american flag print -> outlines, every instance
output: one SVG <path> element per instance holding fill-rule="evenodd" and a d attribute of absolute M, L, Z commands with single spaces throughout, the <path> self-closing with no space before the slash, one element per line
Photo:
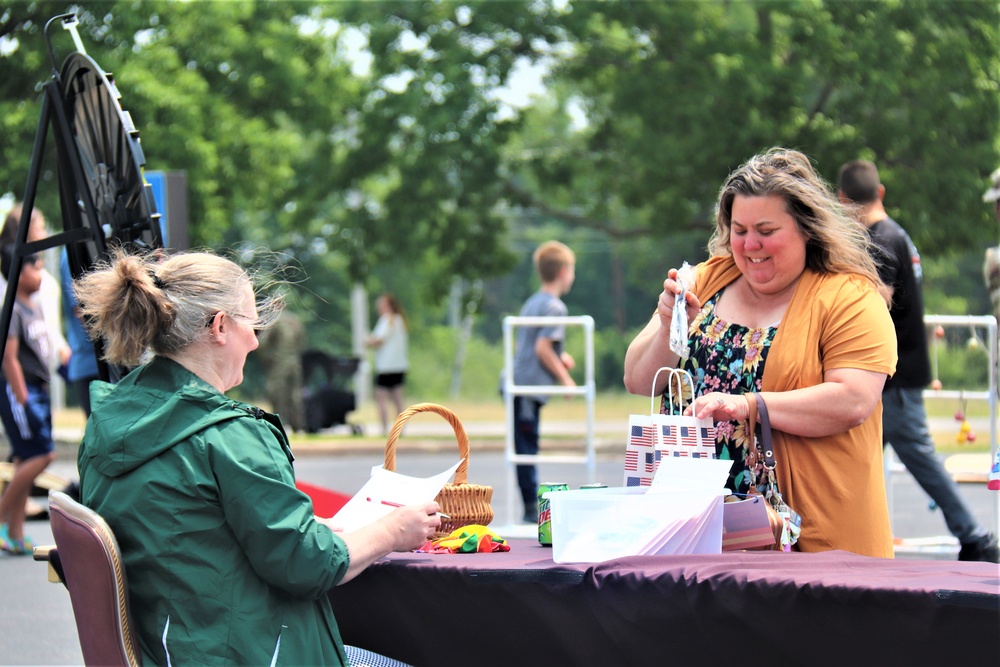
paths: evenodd
<path fill-rule="evenodd" d="M 631 429 L 630 444 L 647 447 L 653 447 L 653 440 L 654 428 L 652 425 L 646 426 L 632 425 Z"/>
<path fill-rule="evenodd" d="M 662 458 L 671 456 L 697 458 L 717 458 L 715 451 L 715 428 L 710 420 L 697 420 L 693 418 L 664 415 L 632 415 L 630 419 L 629 432 L 625 455 L 624 486 L 641 487 L 649 486 Z"/>
<path fill-rule="evenodd" d="M 662 427 L 662 433 L 663 437 L 660 445 L 663 450 L 671 451 L 678 446 L 678 441 L 679 431 L 677 426 L 672 424 L 664 424 Z"/>

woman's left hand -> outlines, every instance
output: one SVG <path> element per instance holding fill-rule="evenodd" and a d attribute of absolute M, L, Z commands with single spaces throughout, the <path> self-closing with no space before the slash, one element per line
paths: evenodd
<path fill-rule="evenodd" d="M 701 419 L 710 417 L 715 421 L 745 421 L 749 416 L 749 405 L 747 396 L 743 394 L 727 394 L 719 392 L 712 392 L 698 397 L 690 404 L 683 414 Z"/>

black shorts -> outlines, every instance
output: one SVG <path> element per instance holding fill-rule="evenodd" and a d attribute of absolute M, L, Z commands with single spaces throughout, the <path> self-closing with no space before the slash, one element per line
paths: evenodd
<path fill-rule="evenodd" d="M 381 373 L 376 375 L 375 382 L 375 386 L 390 389 L 403 385 L 405 380 L 405 375 L 404 371 L 399 373 Z"/>

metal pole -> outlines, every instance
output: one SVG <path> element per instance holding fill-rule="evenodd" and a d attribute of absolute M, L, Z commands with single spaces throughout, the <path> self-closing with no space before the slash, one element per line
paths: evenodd
<path fill-rule="evenodd" d="M 20 249 L 26 241 L 39 180 L 51 111 L 50 91 L 56 84 L 52 80 L 43 86 L 42 107 L 29 167 L 29 173 L 22 202 L 22 213 L 16 240 L 15 249 Z M 3 360 L 22 263 L 22 256 L 15 252 L 8 276 L 6 293 L 0 316 L 0 361 Z"/>
<path fill-rule="evenodd" d="M 513 490 L 517 487 L 515 464 L 512 463 L 514 455 L 514 420 L 513 403 L 514 399 L 513 368 L 513 327 L 509 317 L 503 319 L 504 353 L 504 368 L 503 389 L 505 409 L 505 459 L 507 463 L 508 488 L 507 499 L 507 520 L 510 525 L 515 522 Z"/>

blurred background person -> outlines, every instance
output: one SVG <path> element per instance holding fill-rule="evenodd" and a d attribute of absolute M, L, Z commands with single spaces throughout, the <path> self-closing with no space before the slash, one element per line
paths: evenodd
<path fill-rule="evenodd" d="M 60 277 L 62 288 L 62 313 L 66 326 L 66 336 L 71 355 L 65 367 L 66 380 L 75 392 L 80 406 L 86 417 L 90 416 L 90 398 L 89 387 L 91 382 L 99 379 L 98 363 L 95 349 L 80 319 L 78 306 L 72 285 L 72 277 L 67 253 L 64 248 L 60 254 Z"/>
<path fill-rule="evenodd" d="M 258 354 L 265 374 L 265 394 L 271 406 L 271 410 L 280 416 L 284 425 L 294 431 L 305 431 L 305 417 L 303 396 L 304 386 L 302 359 L 305 343 L 305 330 L 300 317 L 286 308 L 281 314 L 273 326 L 261 332 Z"/>
<path fill-rule="evenodd" d="M 1000 246 L 995 245 L 987 249 L 983 270 L 986 285 L 991 301 L 994 315 L 1000 321 Z M 996 219 L 1000 223 L 1000 167 L 991 174 L 991 187 L 983 194 L 983 201 L 993 206 Z M 998 231 L 994 228 L 994 234 Z"/>
<path fill-rule="evenodd" d="M 29 297 L 33 304 L 43 313 L 50 349 L 55 352 L 48 356 L 49 376 L 53 376 L 57 370 L 64 373 L 71 358 L 71 349 L 61 331 L 60 317 L 61 290 L 58 280 L 45 268 L 44 262 L 39 265 L 42 285 Z M 20 430 L 19 420 L 15 415 L 21 411 L 15 406 L 5 379 L 0 374 L 0 419 L 5 435 Z M 24 206 L 18 202 L 8 213 L 0 230 L 0 247 L 13 247 L 16 242 Z M 26 242 L 31 243 L 45 239 L 48 235 L 46 220 L 40 210 L 34 207 L 30 213 Z M 29 497 L 25 507 L 29 518 L 43 518 L 47 516 L 47 507 Z M 5 277 L 0 276 L 0 300 L 6 296 L 7 282 Z M 57 401 L 61 395 L 50 385 L 47 395 Z M 11 451 L 3 457 L 16 464 L 19 458 Z"/>
<path fill-rule="evenodd" d="M 873 243 L 872 251 L 881 277 L 891 291 L 890 313 L 896 334 L 898 357 L 897 372 L 886 381 L 882 394 L 883 443 L 890 444 L 908 471 L 941 510 L 948 529 L 960 542 L 959 560 L 1000 562 L 1000 552 L 996 537 L 980 526 L 959 492 L 958 487 L 938 457 L 928 425 L 922 393 L 932 380 L 922 289 L 922 273 L 919 253 L 906 231 L 886 213 L 884 206 L 885 189 L 875 164 L 865 159 L 845 163 L 840 169 L 838 184 L 840 197 L 867 231 Z"/>
<path fill-rule="evenodd" d="M 374 350 L 375 385 L 374 393 L 384 434 L 388 434 L 390 424 L 404 409 L 404 390 L 406 375 L 409 367 L 408 358 L 408 338 L 409 324 L 404 310 L 393 294 L 385 293 L 376 298 L 376 307 L 379 317 L 375 327 L 365 343 Z M 389 410 L 390 400 L 395 411 L 391 416 Z"/>
<path fill-rule="evenodd" d="M 517 327 L 513 365 L 514 384 L 519 385 L 558 385 L 572 387 L 576 385 L 570 373 L 575 365 L 575 360 L 565 349 L 565 325 L 556 324 L 540 327 Z M 538 245 L 531 257 L 540 284 L 539 289 L 526 299 L 519 312 L 519 317 L 564 317 L 568 315 L 568 308 L 561 298 L 570 292 L 576 277 L 576 255 L 570 248 L 561 242 L 551 240 Z M 515 452 L 520 455 L 538 455 L 540 448 L 540 422 L 542 409 L 548 400 L 548 395 L 516 395 L 513 399 L 513 423 Z M 538 519 L 538 483 L 537 466 L 530 464 L 517 464 L 516 473 L 523 506 L 522 522 L 535 524 Z"/>
<path fill-rule="evenodd" d="M 13 455 L 14 472 L 0 499 L 0 549 L 15 556 L 32 553 L 33 543 L 24 533 L 27 501 L 35 480 L 55 459 L 54 443 L 52 439 L 52 418 L 49 392 L 50 374 L 49 358 L 51 351 L 42 309 L 31 297 L 41 286 L 42 259 L 40 255 L 31 254 L 23 257 L 17 282 L 16 300 L 12 312 L 2 362 L 7 389 L 8 407 L 15 423 L 6 431 Z M 0 250 L 0 273 L 9 280 L 14 265 L 15 249 L 13 245 L 1 245 Z"/>
<path fill-rule="evenodd" d="M 41 288 L 31 297 L 42 308 L 48 329 L 50 342 L 55 353 L 52 360 L 52 370 L 68 363 L 71 353 L 71 349 L 61 331 L 61 290 L 60 283 L 43 265 Z M 23 209 L 22 204 L 18 203 L 10 210 L 0 231 L 0 246 L 13 245 L 16 241 Z M 26 242 L 30 243 L 44 239 L 49 235 L 45 216 L 36 208 L 31 211 L 29 227 Z M 3 278 L 0 282 L 0 295 L 5 294 L 7 283 Z"/>

